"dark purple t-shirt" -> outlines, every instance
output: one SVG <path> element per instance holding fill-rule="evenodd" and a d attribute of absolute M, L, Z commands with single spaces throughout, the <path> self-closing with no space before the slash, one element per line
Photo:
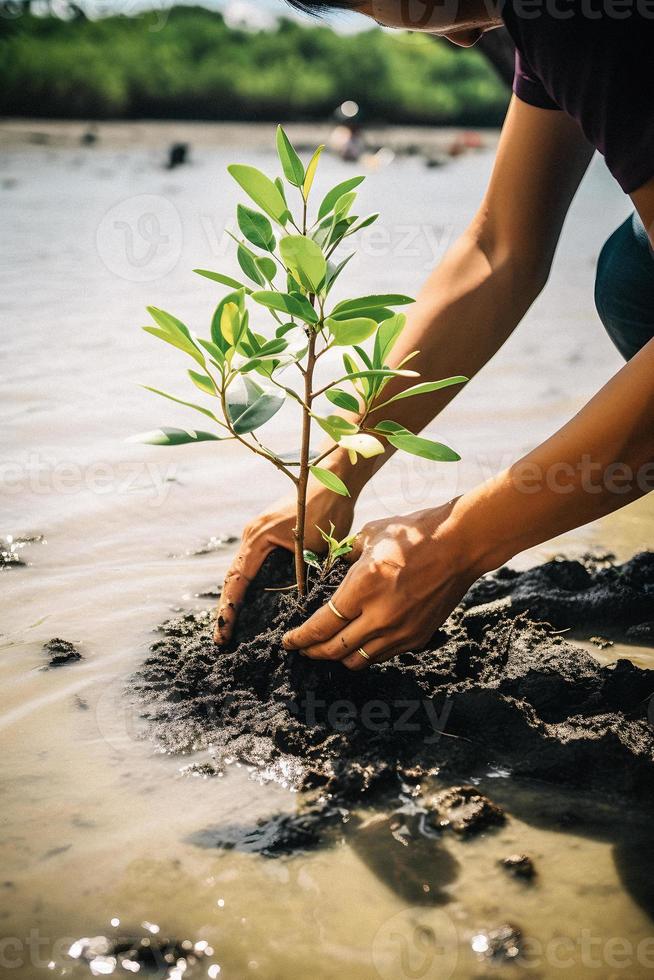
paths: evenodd
<path fill-rule="evenodd" d="M 503 12 L 504 22 L 517 47 L 514 92 L 524 102 L 544 109 L 563 110 L 578 122 L 587 139 L 604 155 L 608 168 L 626 193 L 635 191 L 654 175 L 654 0 L 506 0 Z"/>

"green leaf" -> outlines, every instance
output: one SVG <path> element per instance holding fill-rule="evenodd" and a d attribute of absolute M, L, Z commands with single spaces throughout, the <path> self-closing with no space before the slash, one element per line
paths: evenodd
<path fill-rule="evenodd" d="M 338 380 L 351 380 L 359 378 L 367 378 L 371 379 L 378 378 L 405 377 L 419 377 L 419 373 L 414 371 L 402 369 L 395 370 L 386 368 L 380 369 L 375 368 L 371 370 L 367 369 L 350 372 Z"/>
<path fill-rule="evenodd" d="M 330 314 L 331 318 L 338 320 L 347 320 L 356 317 L 364 317 L 373 319 L 377 324 L 396 315 L 391 309 L 384 307 L 367 307 L 354 310 L 339 310 Z"/>
<path fill-rule="evenodd" d="M 363 348 L 356 344 L 355 343 L 354 349 L 364 363 L 365 367 L 372 370 L 374 366 L 370 358 L 366 352 Z"/>
<path fill-rule="evenodd" d="M 332 225 L 328 238 L 327 244 L 331 247 L 335 247 L 345 236 L 349 228 L 356 219 L 351 217 L 345 217 Z"/>
<path fill-rule="evenodd" d="M 238 305 L 233 302 L 227 302 L 223 307 L 220 319 L 220 327 L 222 335 L 227 342 L 232 347 L 236 347 L 240 338 L 242 331 L 242 319 Z"/>
<path fill-rule="evenodd" d="M 257 205 L 278 223 L 283 226 L 288 219 L 288 212 L 285 200 L 276 185 L 264 174 L 254 167 L 236 164 L 227 167 L 230 174 Z"/>
<path fill-rule="evenodd" d="M 345 352 L 343 354 L 343 362 L 346 373 L 355 373 L 359 371 L 360 367 L 355 360 L 349 353 Z"/>
<path fill-rule="evenodd" d="M 336 559 L 352 552 L 353 548 L 353 543 L 349 543 L 345 544 L 342 544 L 331 552 L 331 556 L 332 560 L 336 560 Z"/>
<path fill-rule="evenodd" d="M 245 238 L 254 245 L 272 253 L 275 247 L 275 239 L 270 221 L 264 215 L 241 204 L 237 204 L 237 219 L 238 225 Z"/>
<path fill-rule="evenodd" d="M 282 127 L 279 124 L 276 135 L 277 149 L 284 173 L 288 181 L 296 187 L 301 187 L 303 183 L 305 175 L 303 164 L 300 159 Z"/>
<path fill-rule="evenodd" d="M 176 403 L 193 409 L 217 422 L 215 414 L 209 409 L 202 406 L 177 397 L 164 391 L 155 388 L 147 385 L 141 385 L 144 389 L 156 394 Z"/>
<path fill-rule="evenodd" d="M 242 315 L 245 307 L 244 303 L 245 289 L 240 290 L 230 293 L 223 297 L 218 304 L 213 314 L 211 326 L 211 335 L 213 343 L 225 354 L 233 345 L 231 339 L 226 338 L 223 334 L 222 329 L 222 318 L 225 307 L 229 304 L 235 305 Z"/>
<path fill-rule="evenodd" d="M 188 373 L 192 381 L 198 389 L 209 395 L 216 396 L 216 389 L 213 380 L 207 375 L 196 372 L 190 369 Z"/>
<path fill-rule="evenodd" d="M 312 239 L 302 235 L 290 235 L 281 239 L 279 243 L 279 250 L 284 264 L 293 277 L 311 292 L 316 293 L 325 277 L 327 269 L 326 260 L 319 246 Z"/>
<path fill-rule="evenodd" d="M 284 403 L 284 396 L 265 392 L 239 416 L 233 425 L 234 431 L 239 434 L 249 433 L 262 426 L 278 412 Z"/>
<path fill-rule="evenodd" d="M 226 396 L 228 419 L 233 423 L 264 393 L 264 389 L 251 378 L 246 375 L 242 377 L 242 385 L 230 386 Z"/>
<path fill-rule="evenodd" d="M 216 344 L 211 341 L 198 338 L 198 342 L 207 352 L 220 369 L 224 365 L 225 357 L 224 352 Z"/>
<path fill-rule="evenodd" d="M 307 167 L 302 189 L 302 193 L 305 200 L 307 199 L 312 186 L 319 160 L 321 154 L 324 149 L 324 145 L 320 145 L 314 153 Z"/>
<path fill-rule="evenodd" d="M 288 348 L 288 343 L 283 337 L 272 339 L 253 352 L 253 356 L 240 366 L 239 371 L 244 372 L 248 371 L 260 366 L 263 362 L 273 360 Z"/>
<path fill-rule="evenodd" d="M 213 271 L 200 269 L 192 270 L 197 274 L 213 281 L 215 281 L 228 286 L 234 289 L 245 289 L 246 293 L 252 292 L 248 287 L 231 277 Z"/>
<path fill-rule="evenodd" d="M 282 337 L 275 337 L 262 345 L 257 352 L 257 357 L 263 357 L 281 353 L 287 349 L 288 345 L 288 341 Z"/>
<path fill-rule="evenodd" d="M 349 435 L 358 433 L 358 426 L 349 422 L 341 417 L 333 414 L 325 417 L 314 415 L 312 416 L 318 423 L 321 428 L 337 443 L 343 435 Z"/>
<path fill-rule="evenodd" d="M 325 196 L 318 210 L 318 219 L 321 219 L 331 212 L 339 198 L 362 183 L 365 177 L 361 176 L 357 176 L 346 180 L 340 183 L 330 190 Z"/>
<path fill-rule="evenodd" d="M 345 410 L 357 413 L 359 410 L 359 404 L 357 399 L 349 393 L 339 388 L 330 388 L 325 394 L 328 400 L 337 406 Z"/>
<path fill-rule="evenodd" d="M 310 566 L 315 568 L 320 569 L 322 565 L 321 559 L 311 550 L 305 549 L 303 553 L 305 562 Z"/>
<path fill-rule="evenodd" d="M 429 393 L 457 384 L 464 383 L 469 379 L 463 376 L 454 376 L 437 381 L 421 383 L 410 387 L 397 394 L 385 402 L 386 406 L 396 401 L 422 394 Z"/>
<path fill-rule="evenodd" d="M 393 428 L 389 430 L 380 427 L 390 425 L 386 422 L 375 425 L 375 430 L 384 433 L 389 443 L 395 448 L 420 457 L 436 461 L 458 461 L 461 457 L 453 450 L 445 445 L 413 434 L 402 427 L 397 428 L 397 423 L 389 423 Z"/>
<path fill-rule="evenodd" d="M 402 314 L 396 314 L 392 317 L 385 320 L 380 324 L 375 340 L 373 359 L 375 367 L 383 367 L 387 360 L 395 343 L 399 337 L 403 329 L 406 322 L 406 317 Z"/>
<path fill-rule="evenodd" d="M 183 323 L 173 316 L 155 307 L 147 307 L 148 311 L 158 325 L 158 328 L 147 326 L 142 329 L 190 355 L 203 367 L 205 363 L 204 356 L 197 346 L 189 330 Z"/>
<path fill-rule="evenodd" d="M 356 198 L 356 192 L 348 192 L 350 193 L 343 194 L 337 201 L 334 208 L 334 221 L 337 222 L 341 220 L 347 216 L 350 209 Z"/>
<path fill-rule="evenodd" d="M 295 316 L 307 323 L 318 324 L 319 317 L 307 299 L 300 294 L 281 293 L 274 291 L 254 291 L 252 295 L 252 299 L 264 306 Z"/>
<path fill-rule="evenodd" d="M 342 271 L 355 254 L 356 253 L 352 253 L 336 265 L 328 261 L 327 264 L 327 273 L 325 281 L 325 292 L 328 293 L 331 289 Z"/>
<path fill-rule="evenodd" d="M 340 478 L 330 471 L 321 467 L 311 464 L 309 468 L 311 473 L 316 479 L 333 492 L 345 496 L 350 496 L 349 490 Z"/>
<path fill-rule="evenodd" d="M 277 267 L 274 260 L 266 256 L 262 257 L 256 257 L 256 263 L 265 280 L 269 283 L 273 281 L 277 271 Z"/>
<path fill-rule="evenodd" d="M 131 443 L 139 443 L 168 446 L 208 441 L 221 441 L 226 438 L 206 431 L 168 427 L 164 427 L 130 437 L 127 441 Z"/>
<path fill-rule="evenodd" d="M 325 320 L 325 324 L 333 337 L 333 344 L 337 346 L 350 346 L 359 343 L 372 335 L 378 327 L 375 320 L 362 317 L 356 317 L 345 320 L 338 320 L 330 317 Z"/>
<path fill-rule="evenodd" d="M 352 235 L 374 223 L 379 217 L 379 213 L 375 213 L 368 216 L 357 224 L 351 226 L 347 232 L 345 237 Z"/>
<path fill-rule="evenodd" d="M 246 246 L 239 244 L 237 251 L 237 258 L 240 266 L 247 277 L 260 286 L 265 285 L 265 281 L 263 276 L 257 265 L 256 257 Z"/>
<path fill-rule="evenodd" d="M 283 182 L 279 176 L 274 179 L 274 183 L 278 190 L 284 202 L 287 207 L 287 202 L 285 190 Z"/>
<path fill-rule="evenodd" d="M 340 439 L 339 444 L 342 448 L 348 451 L 349 460 L 352 465 L 356 465 L 358 454 L 365 458 L 370 458 L 384 453 L 384 446 L 376 437 L 366 433 L 357 433 L 355 434 L 346 434 Z"/>
<path fill-rule="evenodd" d="M 332 311 L 332 316 L 343 312 L 356 313 L 359 309 L 372 308 L 391 307 L 412 304 L 415 300 L 408 296 L 401 294 L 373 294 L 341 301 L 337 304 Z"/>

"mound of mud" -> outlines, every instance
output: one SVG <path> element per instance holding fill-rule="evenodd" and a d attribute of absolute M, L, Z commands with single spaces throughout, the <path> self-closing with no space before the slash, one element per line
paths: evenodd
<path fill-rule="evenodd" d="M 654 603 L 654 554 L 640 554 L 622 566 L 556 560 L 521 574 L 504 569 L 477 584 L 421 654 L 404 654 L 392 661 L 354 674 L 337 664 L 313 661 L 282 649 L 281 635 L 303 618 L 291 593 L 268 591 L 292 582 L 291 559 L 285 552 L 271 554 L 250 590 L 233 648 L 219 649 L 212 643 L 210 613 L 190 614 L 167 623 L 134 682 L 153 733 L 172 752 L 212 747 L 218 767 L 226 756 L 277 771 L 302 788 L 320 787 L 345 806 L 364 793 L 418 782 L 427 773 L 470 776 L 493 765 L 508 767 L 516 774 L 637 799 L 654 798 L 654 728 L 647 717 L 654 688 L 654 671 L 639 669 L 626 659 L 604 668 L 591 655 L 552 632 L 569 626 L 626 630 L 651 620 Z M 330 597 L 344 570 L 334 568 L 328 580 L 314 583 L 306 603 L 310 613 Z"/>

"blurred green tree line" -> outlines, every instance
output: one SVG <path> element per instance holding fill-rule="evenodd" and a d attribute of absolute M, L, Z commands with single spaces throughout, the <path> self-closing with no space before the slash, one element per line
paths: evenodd
<path fill-rule="evenodd" d="M 319 119 L 328 117 L 339 103 L 351 98 L 362 106 L 367 121 L 426 124 L 497 125 L 503 118 L 509 93 L 482 56 L 474 50 L 462 51 L 420 35 L 393 35 L 379 30 L 343 35 L 325 26 L 307 26 L 283 19 L 274 30 L 254 32 L 229 28 L 219 14 L 197 7 L 178 7 L 165 12 L 134 17 L 114 16 L 92 21 L 80 16 L 67 21 L 52 16 L 36 17 L 27 12 L 15 17 L 0 17 L 0 114 L 71 118 L 169 118 L 231 120 Z"/>

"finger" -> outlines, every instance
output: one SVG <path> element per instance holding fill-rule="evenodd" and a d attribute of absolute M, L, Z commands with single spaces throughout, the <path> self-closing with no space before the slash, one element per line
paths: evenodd
<path fill-rule="evenodd" d="M 344 660 L 356 651 L 362 645 L 370 643 L 380 635 L 379 631 L 375 632 L 371 627 L 367 615 L 363 615 L 349 624 L 342 624 L 343 628 L 328 640 L 302 648 L 302 652 L 308 657 L 315 659 Z"/>
<path fill-rule="evenodd" d="M 360 602 L 357 596 L 357 590 L 352 588 L 351 572 L 348 573 L 332 598 L 332 603 L 345 620 L 339 617 L 328 605 L 324 605 L 299 627 L 286 633 L 282 640 L 284 648 L 288 650 L 304 649 L 329 639 L 337 634 L 343 628 L 358 617 L 361 612 Z"/>
<path fill-rule="evenodd" d="M 351 550 L 343 556 L 348 563 L 352 564 L 360 558 L 363 550 L 363 540 L 364 536 L 363 531 L 359 531 L 353 541 Z"/>
<path fill-rule="evenodd" d="M 214 642 L 218 644 L 225 644 L 231 639 L 239 610 L 243 603 L 248 586 L 257 573 L 263 562 L 274 546 L 266 542 L 260 544 L 256 547 L 242 546 L 226 574 L 217 613 L 214 635 Z"/>
<path fill-rule="evenodd" d="M 371 537 L 372 529 L 372 525 L 366 525 L 357 533 L 352 545 L 351 551 L 344 556 L 345 560 L 351 564 L 357 561 L 361 556 Z"/>
<path fill-rule="evenodd" d="M 353 671 L 359 671 L 367 669 L 375 663 L 380 663 L 407 649 L 401 647 L 399 641 L 395 643 L 386 635 L 358 645 L 355 651 L 341 661 L 345 667 Z M 367 658 L 360 652 L 361 648 L 367 654 Z"/>

